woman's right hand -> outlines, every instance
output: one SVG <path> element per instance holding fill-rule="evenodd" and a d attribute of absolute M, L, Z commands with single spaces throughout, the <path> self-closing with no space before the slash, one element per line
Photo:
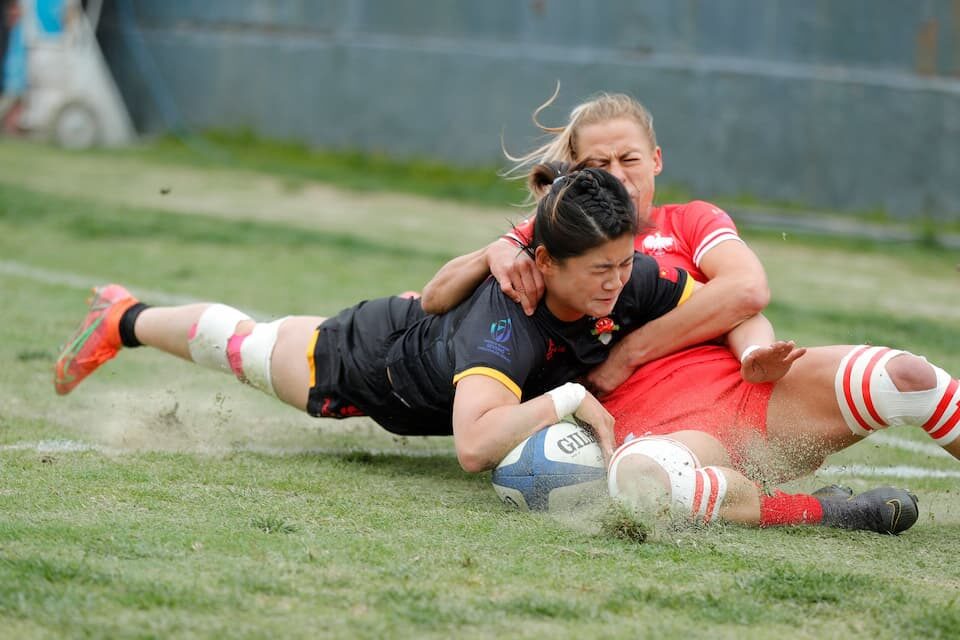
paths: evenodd
<path fill-rule="evenodd" d="M 593 430 L 601 449 L 605 461 L 608 465 L 615 449 L 614 418 L 591 393 L 587 392 L 574 414 L 577 419 L 589 425 Z"/>
<path fill-rule="evenodd" d="M 486 257 L 490 272 L 498 282 L 504 294 L 522 306 L 524 313 L 529 316 L 533 314 L 545 290 L 543 276 L 529 255 L 509 240 L 500 239 L 487 246 Z"/>

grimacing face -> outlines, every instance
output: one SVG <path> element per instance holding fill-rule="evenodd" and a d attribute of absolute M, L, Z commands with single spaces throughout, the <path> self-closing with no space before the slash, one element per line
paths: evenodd
<path fill-rule="evenodd" d="M 581 255 L 558 261 L 553 260 L 543 246 L 537 248 L 537 264 L 544 276 L 546 287 L 545 301 L 548 308 L 558 319 L 568 322 L 577 320 L 585 316 L 602 317 L 610 314 L 632 271 L 634 255 L 634 236 L 628 233 L 592 249 Z"/>
<path fill-rule="evenodd" d="M 575 143 L 577 155 L 575 162 L 583 162 L 588 166 L 604 169 L 619 179 L 627 189 L 642 222 L 648 219 L 655 192 L 655 178 L 662 170 L 662 153 L 659 146 L 653 147 L 644 129 L 631 118 L 617 118 L 611 120 L 583 126 L 578 130 Z"/>

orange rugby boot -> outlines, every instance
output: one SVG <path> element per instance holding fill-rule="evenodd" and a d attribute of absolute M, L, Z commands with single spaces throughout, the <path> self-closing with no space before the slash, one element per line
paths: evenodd
<path fill-rule="evenodd" d="M 114 357 L 122 346 L 119 331 L 119 323 L 123 313 L 138 301 L 128 290 L 118 284 L 109 284 L 93 289 L 93 295 L 89 302 L 89 310 L 80 326 L 63 348 L 56 362 L 54 383 L 57 394 L 64 395 L 69 393 L 84 379 L 101 365 Z"/>

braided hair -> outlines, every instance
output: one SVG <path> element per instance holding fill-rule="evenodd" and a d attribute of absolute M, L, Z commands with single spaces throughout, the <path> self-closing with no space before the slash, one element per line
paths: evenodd
<path fill-rule="evenodd" d="M 625 187 L 616 177 L 599 168 L 584 168 L 559 162 L 548 162 L 533 166 L 528 179 L 530 190 L 544 194 L 538 203 L 534 227 L 533 246 L 528 251 L 542 244 L 556 261 L 578 256 L 606 242 L 628 234 L 637 234 L 639 224 L 634 206 Z"/>

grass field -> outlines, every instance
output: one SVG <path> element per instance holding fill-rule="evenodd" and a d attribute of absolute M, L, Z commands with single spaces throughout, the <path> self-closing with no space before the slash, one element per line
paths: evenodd
<path fill-rule="evenodd" d="M 161 150 L 68 154 L 26 143 L 0 143 L 0 637 L 234 637 L 439 638 L 508 637 L 949 638 L 959 634 L 960 467 L 912 429 L 894 430 L 831 458 L 825 472 L 790 486 L 800 490 L 840 481 L 859 490 L 885 483 L 908 486 L 920 494 L 921 521 L 899 538 L 815 528 L 756 530 L 732 526 L 661 532 L 641 545 L 601 533 L 593 522 L 518 513 L 500 505 L 485 474 L 469 476 L 458 468 L 449 439 L 395 438 L 363 419 L 341 422 L 312 420 L 222 376 L 149 351 L 123 354 L 65 399 L 53 394 L 50 370 L 59 345 L 79 321 L 89 286 L 120 280 L 149 302 L 217 299 L 265 318 L 293 313 L 329 314 L 358 300 L 420 287 L 447 258 L 485 243 L 521 211 L 427 197 L 450 192 L 419 185 L 426 195 L 368 190 L 353 192 L 313 180 L 308 157 L 287 165 L 243 168 L 229 162 L 191 162 Z M 767 266 L 775 298 L 768 313 L 781 335 L 808 344 L 873 342 L 910 349 L 960 372 L 957 257 L 936 249 L 743 231 Z"/>

